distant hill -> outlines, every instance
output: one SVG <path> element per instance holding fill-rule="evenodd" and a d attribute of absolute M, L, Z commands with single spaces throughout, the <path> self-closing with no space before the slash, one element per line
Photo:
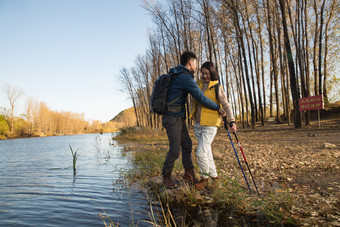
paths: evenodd
<path fill-rule="evenodd" d="M 133 107 L 126 109 L 117 114 L 114 118 L 109 121 L 116 123 L 117 127 L 120 128 L 124 127 L 135 126 L 136 124 L 136 119 Z"/>

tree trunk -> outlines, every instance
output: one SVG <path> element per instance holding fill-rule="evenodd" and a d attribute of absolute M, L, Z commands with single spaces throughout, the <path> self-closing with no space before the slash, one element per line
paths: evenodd
<path fill-rule="evenodd" d="M 251 110 L 251 116 L 252 128 L 255 129 L 255 116 L 254 105 L 251 88 L 250 80 L 249 75 L 248 66 L 245 48 L 243 40 L 243 36 L 244 32 L 241 29 L 239 19 L 238 21 L 237 11 L 235 10 L 236 29 L 239 42 L 242 53 L 244 65 L 244 71 L 246 78 L 248 92 Z"/>
<path fill-rule="evenodd" d="M 317 59 L 317 54 L 316 56 L 318 41 L 318 12 L 316 2 L 316 0 L 314 0 L 313 6 L 314 10 L 315 18 L 315 29 L 314 36 L 313 53 L 313 57 L 314 75 L 314 95 L 318 95 L 318 76 Z"/>
<path fill-rule="evenodd" d="M 284 54 L 283 63 L 285 71 L 285 75 L 284 75 L 286 83 L 285 88 L 285 94 L 286 106 L 286 110 L 288 119 L 288 125 L 292 124 L 291 123 L 291 115 L 290 100 L 289 91 L 290 89 L 289 84 L 288 71 L 287 58 L 286 49 L 284 49 Z"/>
<path fill-rule="evenodd" d="M 322 42 L 323 28 L 324 18 L 323 14 L 324 12 L 325 0 L 323 0 L 322 7 L 321 5 L 320 19 L 320 23 L 319 40 L 319 94 L 323 94 L 322 87 Z"/>
<path fill-rule="evenodd" d="M 272 66 L 273 72 L 272 70 L 273 76 L 272 78 L 271 76 L 274 86 L 275 90 L 276 110 L 276 119 L 277 123 L 280 123 L 280 115 L 279 111 L 280 111 L 279 105 L 278 92 L 278 75 L 276 56 L 275 51 L 274 40 L 275 34 L 276 33 L 272 34 L 272 28 L 271 13 L 270 9 L 269 0 L 267 0 L 267 27 L 269 40 L 270 52 L 270 59 Z M 272 101 L 271 103 L 271 117 L 272 115 Z M 271 85 L 272 87 L 272 82 Z M 272 93 L 271 96 L 272 98 Z"/>
<path fill-rule="evenodd" d="M 310 97 L 310 70 L 309 51 L 309 47 L 308 30 L 308 26 L 307 7 L 307 0 L 303 0 L 304 4 L 304 14 L 305 22 L 304 29 L 305 45 L 306 43 L 304 50 L 305 66 L 306 84 L 306 96 L 309 97 Z M 307 111 L 306 116 L 306 120 L 307 118 L 306 124 L 308 121 L 308 126 L 310 123 L 310 111 Z"/>
<path fill-rule="evenodd" d="M 328 46 L 328 28 L 331 20 L 334 14 L 335 6 L 336 6 L 336 2 L 337 1 L 333 0 L 330 11 L 328 20 L 327 20 L 325 28 L 325 40 L 324 63 L 324 76 L 323 91 L 323 95 L 325 104 L 328 104 L 329 102 L 328 98 L 327 83 L 327 76 L 328 78 L 327 71 L 327 64 Z"/>
<path fill-rule="evenodd" d="M 248 100 L 245 87 L 244 76 L 242 65 L 241 55 L 239 54 L 238 59 L 238 74 L 240 78 L 239 80 L 240 88 L 240 100 L 242 107 L 242 117 L 243 127 L 245 127 L 245 123 L 247 127 L 249 126 L 248 113 Z M 238 52 L 240 53 L 240 48 L 238 44 Z M 244 116 L 246 113 L 246 123 L 244 117 Z M 245 101 L 245 106 L 244 104 Z M 244 89 L 244 93 L 243 91 Z M 244 98 L 243 96 L 244 94 Z M 244 110 L 245 109 L 247 110 Z"/>
<path fill-rule="evenodd" d="M 294 123 L 296 128 L 300 128 L 301 126 L 301 116 L 299 110 L 299 93 L 298 93 L 296 80 L 295 71 L 294 61 L 292 55 L 292 53 L 289 40 L 288 32 L 286 20 L 285 5 L 285 0 L 279 0 L 281 12 L 282 12 L 282 21 L 284 33 L 285 42 L 285 46 L 287 54 L 287 59 L 289 67 L 290 77 L 291 87 L 292 97 L 293 95 L 294 111 L 295 116 Z"/>
<path fill-rule="evenodd" d="M 243 32 L 247 42 L 248 55 L 250 67 L 251 82 L 252 88 L 252 93 L 254 109 L 254 121 L 256 122 L 258 121 L 257 110 L 256 92 L 255 85 L 255 79 L 254 75 L 253 64 L 250 45 L 249 37 L 247 32 Z M 243 13 L 240 13 L 244 27 L 244 30 L 246 31 L 248 30 L 246 26 L 248 24 L 249 31 L 251 38 L 252 36 L 252 29 L 251 25 L 249 21 L 249 16 L 247 11 L 247 7 L 245 7 L 245 9 L 247 22 L 247 24 L 244 18 L 242 14 Z M 243 4 L 247 5 L 249 4 L 245 0 Z M 254 64 L 256 64 L 255 61 L 255 57 L 254 60 Z M 253 54 L 255 54 L 254 52 L 254 48 L 253 50 Z"/>
<path fill-rule="evenodd" d="M 255 41 L 253 35 L 252 31 L 251 29 L 252 44 L 254 57 L 254 61 L 256 76 L 256 82 L 258 95 L 259 107 L 259 113 L 261 121 L 262 126 L 264 125 L 264 121 L 263 110 L 261 92 L 260 82 L 259 57 L 258 50 L 258 46 Z M 256 11 L 258 14 L 257 7 L 258 6 L 255 6 L 256 7 Z"/>
<path fill-rule="evenodd" d="M 281 82 L 282 104 L 284 115 L 284 121 L 288 120 L 287 119 L 286 105 L 286 98 L 285 79 L 285 69 L 283 65 L 283 58 L 282 51 L 281 32 L 281 28 L 279 23 L 279 19 L 277 17 L 277 26 L 278 46 L 279 56 L 280 70 Z"/>
<path fill-rule="evenodd" d="M 257 20 L 259 27 L 258 31 L 259 35 L 260 46 L 261 58 L 261 70 L 262 88 L 263 105 L 262 120 L 262 126 L 264 126 L 264 122 L 266 118 L 266 95 L 265 90 L 266 92 L 265 86 L 264 64 L 264 52 L 263 48 L 262 31 L 262 24 L 260 19 L 260 15 L 258 10 L 258 6 L 256 3 L 256 8 Z"/>

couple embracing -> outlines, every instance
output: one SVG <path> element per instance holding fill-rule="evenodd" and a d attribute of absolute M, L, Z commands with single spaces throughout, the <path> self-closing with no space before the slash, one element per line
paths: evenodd
<path fill-rule="evenodd" d="M 162 169 L 163 183 L 167 188 L 174 188 L 177 186 L 171 177 L 174 164 L 182 151 L 182 162 L 185 172 L 182 179 L 192 182 L 199 189 L 203 189 L 209 178 L 217 179 L 218 175 L 215 166 L 211 146 L 221 120 L 220 116 L 224 117 L 228 116 L 230 127 L 232 131 L 236 131 L 236 126 L 231 107 L 227 100 L 223 87 L 219 85 L 218 76 L 214 65 L 210 62 L 206 62 L 202 65 L 200 70 L 201 74 L 200 80 L 195 81 L 194 76 L 197 66 L 197 57 L 193 52 L 185 51 L 180 58 L 180 65 L 170 69 L 169 74 L 179 74 L 172 81 L 168 90 L 167 103 L 171 103 L 162 118 L 162 124 L 166 131 L 169 142 L 169 149 Z M 192 160 L 192 142 L 187 130 L 185 118 L 185 107 L 188 93 L 195 99 L 192 112 L 189 117 L 195 121 L 194 129 L 195 135 L 198 141 L 198 146 L 196 154 L 201 174 L 200 182 L 195 178 L 194 167 Z"/>

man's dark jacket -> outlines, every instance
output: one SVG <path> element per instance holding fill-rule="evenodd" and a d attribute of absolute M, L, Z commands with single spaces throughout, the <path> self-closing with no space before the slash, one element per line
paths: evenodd
<path fill-rule="evenodd" d="M 188 92 L 195 99 L 200 103 L 210 109 L 215 110 L 219 110 L 220 106 L 205 96 L 197 85 L 193 75 L 191 71 L 182 65 L 179 65 L 174 68 L 170 69 L 169 73 L 180 74 L 173 79 L 168 89 L 167 102 L 168 103 L 174 100 L 178 97 L 182 96 L 181 98 L 169 106 L 168 110 L 163 114 L 170 116 L 184 116 L 185 112 L 185 105 L 187 98 Z"/>

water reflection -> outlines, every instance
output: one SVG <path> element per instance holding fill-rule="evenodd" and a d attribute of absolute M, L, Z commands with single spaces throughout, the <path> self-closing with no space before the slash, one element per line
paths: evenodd
<path fill-rule="evenodd" d="M 120 170 L 128 168 L 128 160 L 121 152 L 121 147 L 113 141 L 110 133 L 101 135 L 86 135 L 33 138 L 0 141 L 0 226 L 22 225 L 27 226 L 103 226 L 102 220 L 99 214 L 105 211 L 115 223 L 119 222 L 120 226 L 129 226 L 132 222 L 137 223 L 141 226 L 148 226 L 144 221 L 148 216 L 149 204 L 144 193 L 128 190 L 120 180 Z M 80 151 L 76 166 L 77 174 L 73 176 L 72 157 L 69 146 L 70 144 L 74 150 Z"/>

